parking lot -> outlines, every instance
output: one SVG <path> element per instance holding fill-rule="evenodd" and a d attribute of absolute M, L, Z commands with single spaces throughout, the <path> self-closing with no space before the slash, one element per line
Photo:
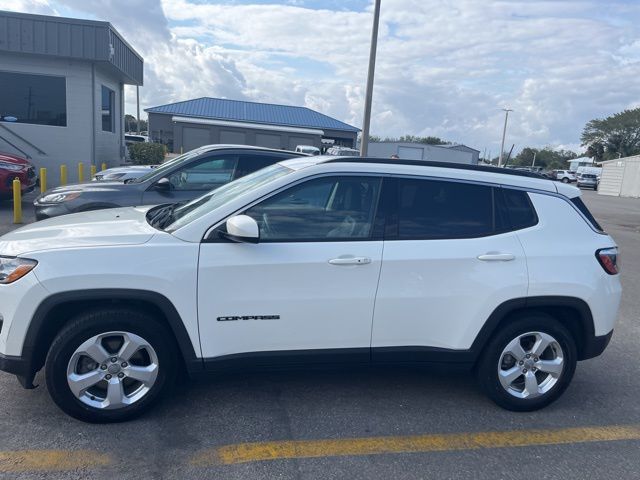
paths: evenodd
<path fill-rule="evenodd" d="M 572 384 L 560 400 L 546 409 L 531 413 L 515 413 L 502 410 L 480 393 L 471 374 L 400 369 L 317 371 L 258 374 L 239 374 L 197 382 L 184 382 L 157 408 L 139 420 L 115 425 L 86 425 L 65 415 L 49 400 L 41 373 L 35 381 L 42 386 L 33 391 L 24 391 L 14 377 L 0 372 L 0 478 L 245 479 L 387 478 L 412 479 L 633 478 L 640 478 L 640 385 L 638 341 L 640 330 L 640 200 L 599 196 L 593 191 L 582 194 L 591 211 L 621 247 L 624 294 L 618 324 L 611 344 L 601 357 L 580 363 Z M 12 230 L 10 201 L 0 201 L 0 234 Z M 25 221 L 32 221 L 31 195 L 25 198 Z"/>

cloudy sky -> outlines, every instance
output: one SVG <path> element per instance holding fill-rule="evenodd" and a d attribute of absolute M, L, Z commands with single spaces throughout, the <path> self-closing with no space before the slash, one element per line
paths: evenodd
<path fill-rule="evenodd" d="M 498 154 L 505 105 L 513 109 L 506 141 L 518 150 L 526 146 L 552 146 L 580 150 L 579 136 L 586 121 L 640 105 L 640 10 L 637 0 L 382 0 L 381 24 L 373 108 L 372 133 L 380 136 L 434 135 Z M 145 59 L 145 86 L 140 90 L 143 107 L 208 96 L 307 106 L 361 127 L 373 0 L 0 0 L 0 9 L 110 21 Z M 135 113 L 135 90 L 127 88 L 127 111 Z"/>

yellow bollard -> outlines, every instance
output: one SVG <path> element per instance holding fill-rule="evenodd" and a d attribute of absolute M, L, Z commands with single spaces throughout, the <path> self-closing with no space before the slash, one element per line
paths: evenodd
<path fill-rule="evenodd" d="M 79 183 L 83 182 L 84 178 L 84 166 L 82 162 L 79 162 L 78 165 L 78 181 Z"/>
<path fill-rule="evenodd" d="M 107 170 L 107 164 L 103 162 L 101 166 L 101 170 L 103 171 Z"/>
<path fill-rule="evenodd" d="M 96 169 L 96 165 L 91 165 L 90 168 L 90 173 L 91 179 L 90 177 L 91 181 L 95 176 L 97 172 Z"/>
<path fill-rule="evenodd" d="M 47 169 L 43 167 L 41 168 L 40 169 L 40 192 L 43 193 L 47 190 Z"/>
<path fill-rule="evenodd" d="M 67 168 L 64 164 L 60 166 L 60 185 L 63 186 L 67 184 Z"/>
<path fill-rule="evenodd" d="M 13 190 L 14 212 L 14 218 L 13 223 L 18 224 L 22 223 L 22 209 L 21 188 L 21 184 L 20 180 L 16 177 L 13 182 Z"/>

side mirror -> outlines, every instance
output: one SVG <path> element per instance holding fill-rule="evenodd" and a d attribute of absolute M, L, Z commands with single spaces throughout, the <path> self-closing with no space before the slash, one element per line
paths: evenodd
<path fill-rule="evenodd" d="M 227 232 L 221 234 L 226 238 L 235 242 L 244 243 L 259 243 L 259 227 L 256 221 L 252 218 L 246 215 L 238 215 L 228 219 L 226 222 L 226 226 Z"/>
<path fill-rule="evenodd" d="M 165 177 L 157 181 L 154 185 L 154 189 L 160 191 L 164 192 L 172 190 L 172 186 L 169 179 Z"/>

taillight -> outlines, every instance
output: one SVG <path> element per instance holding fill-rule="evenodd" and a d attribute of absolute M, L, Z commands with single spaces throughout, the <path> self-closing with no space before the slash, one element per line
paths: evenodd
<path fill-rule="evenodd" d="M 596 251 L 596 257 L 607 274 L 614 275 L 619 273 L 618 262 L 618 249 L 619 248 L 615 247 L 610 248 L 600 249 Z"/>

